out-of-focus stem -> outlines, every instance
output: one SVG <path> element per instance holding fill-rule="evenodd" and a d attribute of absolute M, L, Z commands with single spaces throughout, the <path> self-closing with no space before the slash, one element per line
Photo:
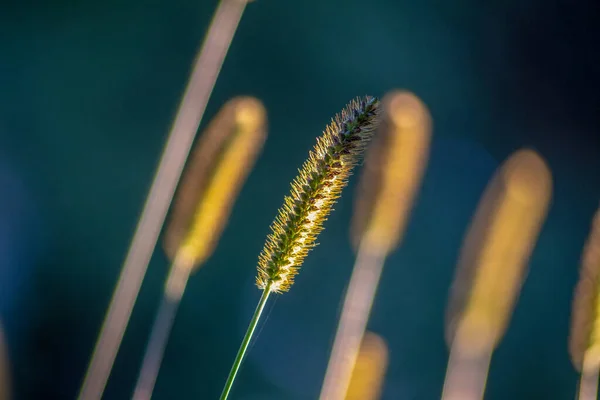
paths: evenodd
<path fill-rule="evenodd" d="M 109 376 L 146 271 L 172 198 L 194 138 L 223 62 L 246 5 L 247 0 L 222 0 L 217 8 L 194 66 L 185 93 L 181 102 L 135 232 L 88 368 L 79 396 L 79 400 L 97 400 L 101 398 Z"/>
<path fill-rule="evenodd" d="M 471 354 L 461 350 L 462 347 L 455 341 L 451 347 L 442 396 L 442 400 L 479 400 L 483 399 L 492 352 L 491 350 L 478 354 Z"/>
<path fill-rule="evenodd" d="M 176 313 L 187 284 L 191 269 L 191 267 L 182 263 L 175 259 L 170 269 L 169 275 L 166 283 L 163 297 L 153 325 L 140 372 L 133 396 L 133 400 L 145 400 L 150 399 L 153 391 L 170 333 L 172 328 Z"/>
<path fill-rule="evenodd" d="M 600 371 L 600 365 L 599 367 L 595 361 L 593 365 L 590 365 L 590 359 L 584 355 L 583 365 L 582 374 L 581 372 L 578 400 L 596 400 L 598 395 L 598 386 Z"/>
<path fill-rule="evenodd" d="M 325 377 L 320 396 L 320 400 L 343 400 L 346 395 L 353 370 L 366 328 L 380 278 L 385 258 L 379 251 L 374 251 L 362 243 L 359 248 L 349 285 L 345 297 L 343 307 Z"/>
<path fill-rule="evenodd" d="M 9 364 L 4 334 L 2 325 L 0 320 L 0 400 L 11 400 L 11 390 Z"/>

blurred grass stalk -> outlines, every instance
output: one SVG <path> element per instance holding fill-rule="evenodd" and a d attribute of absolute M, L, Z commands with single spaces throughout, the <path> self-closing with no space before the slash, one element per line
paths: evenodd
<path fill-rule="evenodd" d="M 431 136 L 431 120 L 428 110 L 415 95 L 403 91 L 395 91 L 386 95 L 383 101 L 383 120 L 367 155 L 356 198 L 351 233 L 353 245 L 357 250 L 357 256 L 345 298 L 332 350 L 320 396 L 320 400 L 343 400 L 346 396 L 352 373 L 367 324 L 386 256 L 400 243 L 408 221 L 413 202 L 419 187 L 428 159 Z"/>
<path fill-rule="evenodd" d="M 363 339 L 352 373 L 347 394 L 344 400 L 378 400 L 381 395 L 382 387 L 389 359 L 388 350 L 386 343 L 379 335 L 371 332 L 366 332 Z"/>
<path fill-rule="evenodd" d="M 600 376 L 600 368 L 595 360 L 590 362 L 588 357 L 588 359 L 584 359 L 584 366 L 581 372 L 578 394 L 578 400 L 597 400 L 598 392 L 598 383 Z"/>
<path fill-rule="evenodd" d="M 583 251 L 581 263 L 580 278 L 575 291 L 575 295 L 572 307 L 571 328 L 569 343 L 569 349 L 574 367 L 581 372 L 578 400 L 597 400 L 600 365 L 600 226 L 600 208 L 594 216 L 591 229 Z"/>
<path fill-rule="evenodd" d="M 9 400 L 11 397 L 11 375 L 9 369 L 9 361 L 8 356 L 2 324 L 0 322 L 0 400 Z"/>
<path fill-rule="evenodd" d="M 82 400 L 99 400 L 103 393 L 144 277 L 185 162 L 220 70 L 248 0 L 220 0 L 195 63 L 185 92 L 167 140 L 151 187 L 133 237 L 117 284 L 78 397 Z"/>
<path fill-rule="evenodd" d="M 177 192 L 165 235 L 165 250 L 172 263 L 162 299 L 152 330 L 133 397 L 136 400 L 143 400 L 151 397 L 176 313 L 191 272 L 197 270 L 212 254 L 226 225 L 235 201 L 261 150 L 266 138 L 266 111 L 260 100 L 250 97 L 237 97 L 225 104 L 206 129 L 195 147 Z"/>
<path fill-rule="evenodd" d="M 447 310 L 446 338 L 450 348 L 450 354 L 442 397 L 443 400 L 479 400 L 483 398 L 492 353 L 506 330 L 526 273 L 528 262 L 546 215 L 552 192 L 552 178 L 548 167 L 538 154 L 529 150 L 520 150 L 511 155 L 499 168 L 486 188 L 463 244 Z"/>

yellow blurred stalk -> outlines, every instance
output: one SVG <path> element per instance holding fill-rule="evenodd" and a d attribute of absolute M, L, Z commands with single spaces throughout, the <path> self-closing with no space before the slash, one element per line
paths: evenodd
<path fill-rule="evenodd" d="M 321 400 L 343 400 L 346 395 L 351 375 L 366 327 L 386 256 L 398 246 L 405 230 L 412 206 L 428 160 L 431 131 L 430 115 L 423 103 L 412 93 L 401 91 L 395 91 L 386 95 L 382 102 L 384 107 L 384 118 L 367 154 L 356 198 L 351 230 L 352 243 L 358 252 L 346 295 L 320 397 Z"/>
<path fill-rule="evenodd" d="M 97 341 L 78 398 L 82 400 L 99 400 L 102 396 L 130 317 L 171 201 L 187 157 L 222 65 L 246 5 L 247 0 L 220 0 L 201 48 L 196 59 L 184 94 L 172 126 L 135 231 Z"/>
<path fill-rule="evenodd" d="M 572 360 L 576 369 L 581 372 L 581 376 L 578 396 L 580 400 L 589 400 L 597 398 L 600 363 L 600 279 L 600 208 L 593 219 L 590 233 L 583 251 L 581 266 L 580 279 L 577 285 L 573 302 L 571 328 L 569 343 L 569 348 Z"/>
<path fill-rule="evenodd" d="M 345 400 L 376 400 L 380 399 L 384 379 L 388 363 L 388 349 L 384 340 L 378 335 L 371 332 L 366 332 L 352 372 L 351 378 Z"/>
<path fill-rule="evenodd" d="M 173 262 L 165 286 L 164 295 L 154 323 L 133 398 L 137 400 L 150 399 L 177 309 L 183 295 L 190 273 L 199 268 L 212 253 L 228 220 L 234 203 L 244 182 L 255 162 L 266 138 L 266 112 L 260 100 L 248 97 L 240 97 L 231 100 L 220 110 L 198 142 L 176 196 L 170 221 L 165 236 L 165 250 Z"/>
<path fill-rule="evenodd" d="M 451 290 L 447 315 L 446 336 L 451 349 L 442 399 L 480 400 L 483 396 L 492 353 L 506 329 L 522 284 L 529 258 L 546 215 L 552 192 L 552 179 L 549 169 L 538 154 L 529 150 L 520 150 L 511 155 L 498 170 L 488 185 L 479 205 L 463 245 L 453 286 Z"/>

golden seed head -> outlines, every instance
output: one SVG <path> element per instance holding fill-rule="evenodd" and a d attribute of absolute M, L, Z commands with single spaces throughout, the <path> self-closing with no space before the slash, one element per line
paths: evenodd
<path fill-rule="evenodd" d="M 399 243 L 406 226 L 415 196 L 420 184 L 428 157 L 431 134 L 431 121 L 429 113 L 424 104 L 413 94 L 405 91 L 395 91 L 386 95 L 382 101 L 383 109 L 382 121 L 365 158 L 365 164 L 358 187 L 351 225 L 352 242 L 356 251 L 362 242 L 370 249 L 387 255 Z"/>
<path fill-rule="evenodd" d="M 165 249 L 169 257 L 190 267 L 198 267 L 211 255 L 227 222 L 235 200 L 256 160 L 266 138 L 266 111 L 260 100 L 250 97 L 237 97 L 226 103 L 210 123 L 194 148 L 176 196 L 165 236 Z"/>
<path fill-rule="evenodd" d="M 377 334 L 370 332 L 366 332 L 355 363 L 345 400 L 375 400 L 379 399 L 388 363 L 388 349 L 384 340 Z"/>
<path fill-rule="evenodd" d="M 446 335 L 449 345 L 459 345 L 462 350 L 475 354 L 491 352 L 503 335 L 522 284 L 529 258 L 546 215 L 552 188 L 552 179 L 548 167 L 538 154 L 529 150 L 521 150 L 513 154 L 499 169 L 488 185 L 479 205 L 463 245 L 453 286 L 450 295 L 447 313 Z"/>
<path fill-rule="evenodd" d="M 354 166 L 358 163 L 373 133 L 379 118 L 379 100 L 370 97 L 356 99 L 349 103 L 342 112 L 335 117 L 325 130 L 322 136 L 317 139 L 317 143 L 291 185 L 291 192 L 285 199 L 271 227 L 272 233 L 268 235 L 265 245 L 259 257 L 258 267 L 257 286 L 263 290 L 269 285 L 271 291 L 279 293 L 287 291 L 293 283 L 293 279 L 307 254 L 315 245 L 315 239 L 323 228 L 323 224 L 333 205 L 340 195 Z"/>
<path fill-rule="evenodd" d="M 574 366 L 580 371 L 584 368 L 583 361 L 585 353 L 586 363 L 585 367 L 594 368 L 600 367 L 600 298 L 599 294 L 600 284 L 600 208 L 593 219 L 591 230 L 583 251 L 580 274 L 580 279 L 576 287 L 571 316 L 571 330 L 569 340 L 569 349 Z"/>

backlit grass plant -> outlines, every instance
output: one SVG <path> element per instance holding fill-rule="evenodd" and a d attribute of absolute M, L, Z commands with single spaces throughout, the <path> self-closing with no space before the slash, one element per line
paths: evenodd
<path fill-rule="evenodd" d="M 293 283 L 294 278 L 308 253 L 315 245 L 316 236 L 323 230 L 323 224 L 346 184 L 353 169 L 361 159 L 379 120 L 379 101 L 371 96 L 352 100 L 329 124 L 308 157 L 291 185 L 291 192 L 285 199 L 271 227 L 272 233 L 267 236 L 266 243 L 259 257 L 256 284 L 263 292 L 233 364 L 221 395 L 222 400 L 228 397 L 252 336 L 271 292 L 282 293 L 288 291 Z"/>

